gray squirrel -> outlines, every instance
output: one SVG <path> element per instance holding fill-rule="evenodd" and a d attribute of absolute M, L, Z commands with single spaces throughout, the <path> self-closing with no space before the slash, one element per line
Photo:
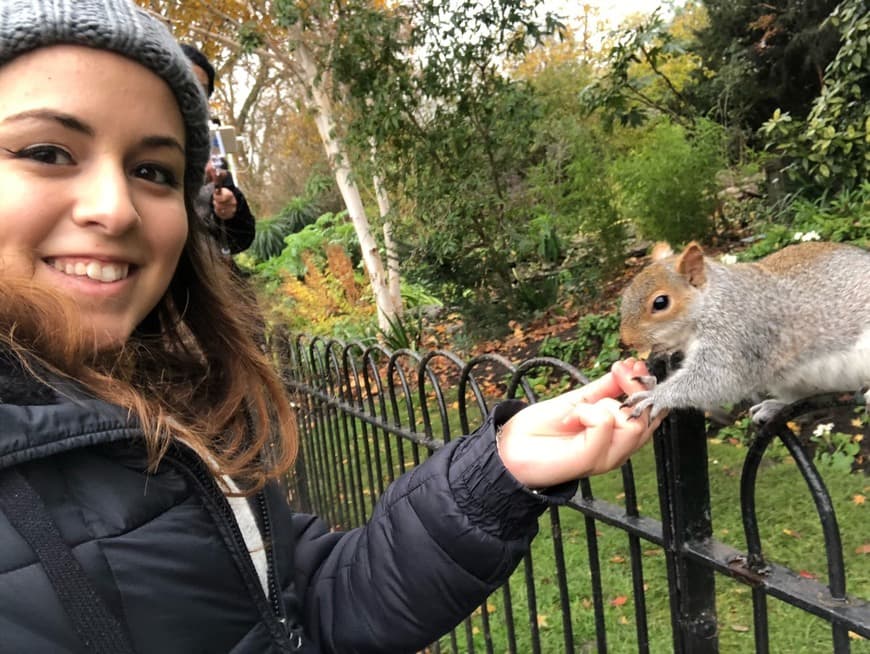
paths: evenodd
<path fill-rule="evenodd" d="M 765 423 L 786 404 L 817 393 L 863 390 L 870 381 L 870 252 L 854 246 L 823 242 L 807 242 L 791 245 L 754 263 L 726 265 L 705 256 L 700 246 L 693 241 L 677 256 L 665 242 L 654 246 L 651 263 L 640 272 L 622 294 L 620 335 L 625 344 L 641 352 L 666 353 L 683 352 L 683 365 L 658 385 L 653 378 L 643 378 L 649 389 L 631 395 L 626 401 L 636 417 L 651 406 L 651 418 L 666 409 L 681 408 L 709 409 L 764 395 L 772 396 L 749 409 L 754 423 Z M 870 404 L 870 389 L 863 396 Z"/>

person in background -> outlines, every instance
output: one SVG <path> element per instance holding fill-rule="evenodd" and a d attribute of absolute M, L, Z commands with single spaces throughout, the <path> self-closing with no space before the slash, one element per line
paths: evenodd
<path fill-rule="evenodd" d="M 586 386 L 534 405 L 511 400 L 497 405 L 475 433 L 452 440 L 386 489 L 365 525 L 340 533 L 315 516 L 293 511 L 279 481 L 293 463 L 298 444 L 294 408 L 271 358 L 257 347 L 255 309 L 215 249 L 203 218 L 193 210 L 210 150 L 206 100 L 184 54 L 163 23 L 128 0 L 4 0 L 0 14 L 0 175 L 8 192 L 0 207 L 0 653 L 83 652 L 102 654 L 276 653 L 331 654 L 416 652 L 454 627 L 506 581 L 528 550 L 544 510 L 573 498 L 579 478 L 615 469 L 651 438 L 647 413 L 633 420 L 618 398 L 642 390 L 643 363 L 629 359 Z"/>
<path fill-rule="evenodd" d="M 255 236 L 255 220 L 245 196 L 235 184 L 225 160 L 211 158 L 205 167 L 205 182 L 196 200 L 197 212 L 210 223 L 212 233 L 225 255 L 238 254 L 249 247 Z M 215 69 L 200 50 L 189 44 L 181 44 L 182 50 L 190 61 L 194 75 L 208 98 L 213 94 L 215 82 Z M 212 118 L 212 123 L 220 124 Z"/>

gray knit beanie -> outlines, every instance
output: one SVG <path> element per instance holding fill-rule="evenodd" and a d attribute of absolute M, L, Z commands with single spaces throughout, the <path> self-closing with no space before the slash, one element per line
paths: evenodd
<path fill-rule="evenodd" d="M 165 25 L 129 0 L 0 0 L 0 66 L 18 56 L 41 47 L 63 44 L 83 45 L 115 52 L 142 64 L 164 80 L 176 97 L 185 124 L 186 152 L 185 191 L 188 198 L 194 198 L 203 182 L 204 169 L 210 150 L 207 107 L 205 96 L 191 69 L 190 63 Z"/>

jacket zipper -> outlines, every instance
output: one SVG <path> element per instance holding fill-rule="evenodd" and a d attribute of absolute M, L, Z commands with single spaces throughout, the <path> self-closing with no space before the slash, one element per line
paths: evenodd
<path fill-rule="evenodd" d="M 287 633 L 291 640 L 291 647 L 296 650 L 301 649 L 303 642 L 302 627 L 294 623 L 289 623 L 280 598 L 280 591 L 277 580 L 275 561 L 274 547 L 271 538 L 271 520 L 264 491 L 260 491 L 256 496 L 258 506 L 263 526 L 263 534 L 264 544 L 269 543 L 265 548 L 267 560 L 267 579 L 268 593 L 271 600 L 273 610 L 278 619 L 284 626 Z"/>
<path fill-rule="evenodd" d="M 173 449 L 177 456 L 167 454 L 166 459 L 177 463 L 193 475 L 207 497 L 219 513 L 219 517 L 230 529 L 235 549 L 245 563 L 243 567 L 250 583 L 252 579 L 255 586 L 262 590 L 258 576 L 251 560 L 249 551 L 230 505 L 213 476 L 197 455 L 180 446 Z M 271 546 L 266 548 L 267 562 L 267 584 L 271 613 L 280 627 L 281 636 L 285 639 L 290 639 L 290 645 L 293 650 L 301 649 L 303 642 L 301 632 L 295 625 L 288 625 L 287 620 L 283 613 L 277 581 L 275 577 L 274 552 Z M 264 545 L 271 542 L 271 523 L 265 503 L 265 498 L 262 492 L 256 495 L 263 521 L 263 537 Z"/>

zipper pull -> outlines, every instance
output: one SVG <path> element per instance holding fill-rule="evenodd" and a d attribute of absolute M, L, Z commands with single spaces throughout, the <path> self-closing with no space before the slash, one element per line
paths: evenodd
<path fill-rule="evenodd" d="M 287 628 L 287 622 L 286 618 L 282 618 L 281 621 L 288 630 L 288 634 L 290 641 L 290 645 L 293 651 L 301 651 L 303 644 L 303 629 L 301 625 L 293 624 Z"/>

